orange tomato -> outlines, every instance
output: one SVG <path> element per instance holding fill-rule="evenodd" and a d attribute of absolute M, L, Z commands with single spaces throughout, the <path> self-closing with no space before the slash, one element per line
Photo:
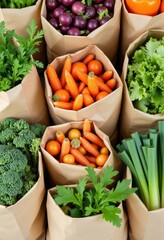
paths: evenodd
<path fill-rule="evenodd" d="M 96 160 L 96 164 L 101 167 L 105 164 L 108 158 L 108 155 L 105 154 L 101 154 L 97 156 Z"/>
<path fill-rule="evenodd" d="M 160 13 L 164 12 L 164 0 L 161 0 L 160 11 Z"/>
<path fill-rule="evenodd" d="M 80 136 L 81 138 L 81 134 L 80 130 L 79 130 L 75 128 L 74 128 L 70 130 L 69 130 L 68 134 L 68 138 L 71 140 L 77 138 L 77 140 Z"/>
<path fill-rule="evenodd" d="M 80 71 L 87 74 L 87 68 L 85 64 L 81 62 L 74 62 L 72 65 L 71 71 L 72 77 L 76 80 L 78 80 L 79 79 L 77 75 L 77 71 Z"/>
<path fill-rule="evenodd" d="M 99 75 L 102 71 L 103 67 L 102 63 L 98 60 L 93 60 L 89 62 L 87 68 L 88 66 L 88 71 L 90 72 L 94 72 L 95 75 Z"/>
<path fill-rule="evenodd" d="M 109 153 L 109 151 L 107 147 L 102 147 L 100 150 L 101 155 L 102 154 L 104 154 L 108 155 Z"/>
<path fill-rule="evenodd" d="M 45 149 L 50 155 L 55 156 L 58 154 L 59 154 L 61 147 L 58 141 L 52 140 L 51 140 L 47 142 Z"/>
<path fill-rule="evenodd" d="M 66 154 L 63 158 L 63 163 L 70 164 L 74 164 L 75 162 L 75 157 L 71 154 Z"/>
<path fill-rule="evenodd" d="M 60 89 L 56 91 L 53 97 L 53 100 L 56 101 L 68 102 L 70 98 L 70 95 L 68 91 L 64 89 Z"/>
<path fill-rule="evenodd" d="M 125 0 L 125 3 L 128 11 L 131 13 L 143 15 L 153 16 L 157 15 L 160 7 L 161 0 Z"/>

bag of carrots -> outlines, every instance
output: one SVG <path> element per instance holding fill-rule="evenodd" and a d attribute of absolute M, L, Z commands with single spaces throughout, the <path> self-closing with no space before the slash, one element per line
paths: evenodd
<path fill-rule="evenodd" d="M 109 136 L 112 140 L 111 136 L 116 133 L 117 124 L 120 111 L 122 96 L 122 82 L 113 65 L 103 52 L 95 45 L 91 45 L 75 53 L 58 57 L 52 63 L 48 65 L 44 73 L 45 83 L 45 94 L 50 114 L 54 123 L 57 124 L 73 121 L 80 121 L 87 117 L 89 119 L 95 122 L 100 129 Z"/>
<path fill-rule="evenodd" d="M 96 126 L 94 122 L 90 121 L 88 118 L 83 121 L 66 123 L 47 127 L 45 132 L 42 138 L 41 145 L 41 149 L 47 171 L 47 178 L 50 185 L 53 186 L 56 184 L 70 184 L 75 183 L 82 177 L 86 174 L 85 167 L 90 166 L 94 168 L 97 174 L 100 174 L 103 168 L 109 165 L 112 166 L 116 170 L 121 171 L 121 162 L 118 158 L 110 142 L 109 137 L 105 134 Z"/>
<path fill-rule="evenodd" d="M 74 7 L 73 3 L 79 2 L 79 1 L 61 1 L 57 0 L 53 1 L 47 0 L 43 0 L 42 4 L 41 13 L 41 19 L 43 30 L 46 30 L 44 35 L 46 43 L 47 49 L 47 58 L 49 63 L 53 61 L 56 57 L 77 51 L 89 45 L 97 45 L 110 59 L 114 64 L 117 59 L 117 53 L 119 40 L 120 26 L 121 11 L 122 3 L 120 0 L 112 1 L 114 0 L 107 1 L 103 0 L 97 2 L 102 4 L 96 4 L 96 1 L 80 1 L 83 9 L 79 8 L 80 13 L 74 14 L 72 8 Z M 64 16 L 66 23 L 60 24 L 59 17 L 59 11 L 62 7 L 65 16 Z M 77 21 L 80 17 L 79 24 L 82 25 L 78 28 L 74 20 L 72 20 L 71 27 L 66 24 L 68 23 L 67 18 L 72 19 L 72 15 Z M 67 29 L 74 29 L 74 33 L 67 33 Z M 103 25 L 99 24 L 100 18 L 104 18 Z M 79 34 L 75 33 L 75 29 L 78 30 Z M 97 9 L 96 6 L 101 7 L 100 9 Z M 89 27 L 87 22 L 90 22 Z M 54 13 L 58 11 L 57 15 Z M 106 7 L 104 6 L 106 1 Z"/>

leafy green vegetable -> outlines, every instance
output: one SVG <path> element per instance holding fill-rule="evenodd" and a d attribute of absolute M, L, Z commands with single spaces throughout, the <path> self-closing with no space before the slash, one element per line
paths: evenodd
<path fill-rule="evenodd" d="M 134 107 L 144 112 L 151 114 L 157 114 L 159 113 L 164 114 L 164 101 L 161 100 L 164 99 L 164 36 L 160 40 L 151 37 L 145 44 L 145 45 L 140 47 L 139 49 L 134 52 L 134 54 L 130 60 L 128 67 L 127 80 L 127 84 L 131 100 L 132 100 Z"/>
<path fill-rule="evenodd" d="M 46 126 L 38 123 L 34 124 L 29 124 L 23 119 L 17 119 L 10 117 L 4 119 L 0 124 L 0 205 L 4 205 L 8 206 L 15 203 L 28 192 L 35 183 L 38 177 L 38 152 L 40 148 L 41 138 L 46 128 Z"/>
<path fill-rule="evenodd" d="M 43 64 L 37 60 L 32 60 L 32 55 L 39 51 L 38 47 L 41 41 L 40 40 L 43 36 L 44 31 L 42 30 L 36 32 L 37 30 L 37 26 L 34 19 L 32 19 L 29 25 L 26 29 L 27 35 L 28 33 L 28 38 L 22 35 L 22 36 L 17 35 L 14 30 L 10 30 L 6 29 L 5 24 L 4 22 L 0 22 L 0 91 L 6 91 L 12 88 L 21 82 L 25 76 L 29 73 L 32 68 L 32 66 L 36 66 L 42 69 L 43 65 Z M 18 43 L 18 47 L 14 42 L 14 37 Z"/>
<path fill-rule="evenodd" d="M 34 5 L 37 1 L 38 0 L 1 0 L 0 7 L 3 8 L 22 8 Z"/>
<path fill-rule="evenodd" d="M 119 156 L 122 160 L 129 168 L 131 172 L 134 179 L 135 184 L 138 189 L 138 194 L 141 199 L 149 211 L 150 210 L 155 210 L 164 207 L 164 121 L 158 121 L 158 129 L 150 129 L 146 134 L 136 132 L 131 134 L 131 138 L 122 140 L 122 143 L 117 145 L 118 153 Z"/>
<path fill-rule="evenodd" d="M 87 185 L 87 180 L 85 177 L 80 180 L 75 188 L 62 186 L 56 186 L 57 192 L 53 197 L 55 202 L 61 207 L 64 212 L 72 217 L 84 217 L 96 215 L 102 213 L 102 217 L 107 221 L 111 222 L 114 226 L 120 227 L 122 219 L 118 216 L 121 212 L 120 208 L 118 208 L 118 203 L 128 198 L 128 196 L 136 191 L 136 188 L 129 188 L 130 180 L 126 180 L 118 181 L 116 187 L 108 191 L 107 187 L 111 185 L 114 181 L 113 179 L 118 173 L 117 171 L 113 171 L 113 167 L 107 166 L 104 170 L 103 174 L 99 178 L 96 174 L 93 168 L 87 166 L 86 170 L 88 173 L 87 177 L 92 182 L 92 186 L 87 188 L 86 183 Z"/>

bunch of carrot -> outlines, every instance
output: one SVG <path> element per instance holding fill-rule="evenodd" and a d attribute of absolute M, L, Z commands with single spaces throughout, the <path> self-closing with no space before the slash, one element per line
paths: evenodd
<path fill-rule="evenodd" d="M 116 87 L 117 82 L 113 77 L 113 71 L 109 69 L 105 71 L 103 65 L 100 60 L 96 59 L 95 54 L 89 53 L 85 58 L 80 61 L 72 62 L 72 57 L 69 55 L 65 60 L 60 74 L 57 73 L 54 67 L 50 64 L 47 66 L 46 73 L 51 87 L 53 92 L 53 99 L 55 107 L 58 107 L 63 109 L 74 110 L 76 111 L 88 106 L 101 99 L 105 97 L 113 91 Z"/>
<path fill-rule="evenodd" d="M 53 156 L 61 163 L 76 165 L 89 166 L 96 168 L 102 168 L 106 162 L 109 156 L 109 151 L 107 147 L 105 145 L 102 139 L 97 135 L 93 129 L 92 123 L 89 119 L 84 119 L 82 129 L 73 128 L 71 129 L 66 133 L 60 130 L 56 131 L 54 139 L 49 140 L 46 144 L 45 149 L 49 154 Z"/>

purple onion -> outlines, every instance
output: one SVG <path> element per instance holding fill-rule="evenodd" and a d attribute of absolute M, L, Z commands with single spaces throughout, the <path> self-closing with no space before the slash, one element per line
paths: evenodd
<path fill-rule="evenodd" d="M 115 3 L 113 0 L 105 0 L 104 2 L 104 6 L 108 8 L 109 12 L 113 12 L 114 11 L 114 7 Z"/>
<path fill-rule="evenodd" d="M 74 27 L 70 27 L 67 32 L 67 35 L 78 36 L 80 36 L 80 30 L 78 28 Z"/>
<path fill-rule="evenodd" d="M 105 0 L 92 0 L 93 3 L 99 4 L 103 2 Z"/>
<path fill-rule="evenodd" d="M 81 16 L 75 16 L 73 22 L 73 26 L 78 28 L 79 29 L 84 29 L 85 28 L 87 23 L 86 19 L 85 19 Z"/>
<path fill-rule="evenodd" d="M 102 25 L 109 21 L 111 18 L 108 16 L 103 17 L 99 22 L 101 26 Z"/>
<path fill-rule="evenodd" d="M 89 19 L 87 25 L 87 30 L 91 31 L 90 32 L 98 28 L 99 27 L 99 23 L 97 19 Z"/>
<path fill-rule="evenodd" d="M 63 5 L 67 6 L 71 6 L 75 1 L 76 0 L 62 0 Z"/>
<path fill-rule="evenodd" d="M 82 2 L 78 1 L 77 1 L 73 3 L 71 9 L 74 14 L 78 15 L 82 14 L 85 10 L 85 6 Z"/>
<path fill-rule="evenodd" d="M 64 13 L 65 10 L 63 8 L 59 7 L 58 7 L 54 9 L 53 14 L 55 18 L 59 18 L 60 15 Z"/>
<path fill-rule="evenodd" d="M 70 27 L 68 26 L 63 26 L 63 24 L 60 28 L 62 34 L 67 34 L 67 32 Z"/>
<path fill-rule="evenodd" d="M 60 15 L 59 18 L 59 23 L 64 26 L 70 26 L 72 22 L 72 17 L 70 13 L 64 13 Z"/>
<path fill-rule="evenodd" d="M 90 18 L 94 18 L 96 14 L 96 12 L 95 8 L 91 6 L 87 6 L 86 8 L 85 15 L 89 17 Z"/>
<path fill-rule="evenodd" d="M 58 20 L 55 18 L 51 18 L 49 21 L 50 24 L 56 29 L 58 29 L 59 25 Z"/>
<path fill-rule="evenodd" d="M 57 6 L 57 0 L 46 0 L 46 8 L 49 10 L 54 10 Z"/>

